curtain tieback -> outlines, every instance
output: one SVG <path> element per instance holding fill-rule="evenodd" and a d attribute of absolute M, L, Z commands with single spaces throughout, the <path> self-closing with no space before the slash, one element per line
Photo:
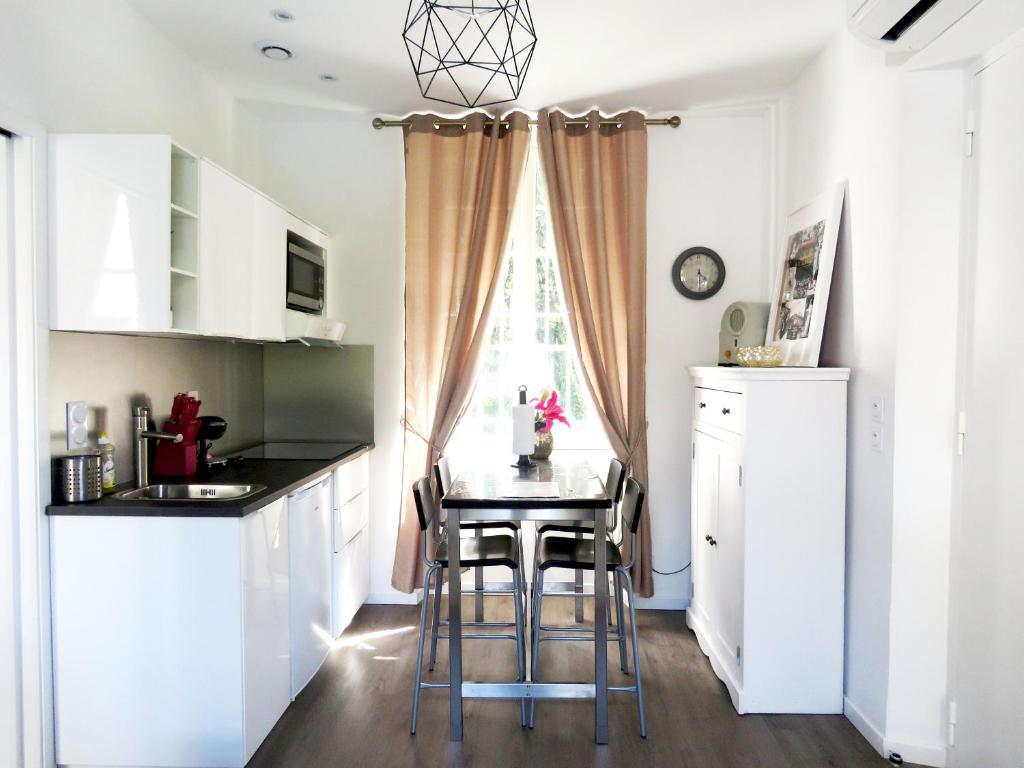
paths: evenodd
<path fill-rule="evenodd" d="M 439 455 L 443 453 L 443 448 L 438 446 L 432 442 L 414 427 L 410 423 L 404 415 L 400 419 L 400 423 L 407 432 L 411 433 L 420 439 L 429 447 L 435 450 Z"/>
<path fill-rule="evenodd" d="M 633 457 L 639 448 L 646 440 L 647 422 L 646 419 L 642 426 L 639 434 L 633 442 L 627 454 L 622 460 L 624 466 L 629 468 Z"/>

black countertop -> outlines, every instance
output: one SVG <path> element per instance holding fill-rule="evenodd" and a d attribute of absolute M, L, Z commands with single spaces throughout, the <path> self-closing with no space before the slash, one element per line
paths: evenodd
<path fill-rule="evenodd" d="M 123 500 L 111 493 L 96 501 L 71 504 L 62 503 L 49 505 L 46 509 L 47 515 L 107 516 L 198 517 L 242 517 L 271 503 L 371 449 L 373 444 L 350 443 L 331 459 L 304 460 L 281 460 L 247 459 L 240 464 L 212 469 L 208 473 L 186 478 L 150 477 L 150 483 L 178 482 L 233 484 L 263 484 L 267 489 L 242 499 L 217 501 L 159 501 L 139 499 Z M 133 488 L 132 482 L 117 486 L 117 492 Z"/>

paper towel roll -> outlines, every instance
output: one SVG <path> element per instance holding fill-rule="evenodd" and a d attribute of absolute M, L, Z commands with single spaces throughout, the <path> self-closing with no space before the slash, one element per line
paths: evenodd
<path fill-rule="evenodd" d="M 534 406 L 518 404 L 513 406 L 513 453 L 517 455 L 531 455 L 534 451 Z"/>

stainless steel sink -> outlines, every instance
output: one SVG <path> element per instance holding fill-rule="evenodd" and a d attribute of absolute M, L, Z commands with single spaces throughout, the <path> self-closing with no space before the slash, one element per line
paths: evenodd
<path fill-rule="evenodd" d="M 233 500 L 241 499 L 258 493 L 266 489 L 266 485 L 258 484 L 239 485 L 219 484 L 152 484 L 146 486 L 117 493 L 116 498 L 128 500 L 195 502 Z"/>

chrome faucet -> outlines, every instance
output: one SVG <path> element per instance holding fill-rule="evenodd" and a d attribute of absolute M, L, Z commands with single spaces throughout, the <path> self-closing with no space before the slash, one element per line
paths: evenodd
<path fill-rule="evenodd" d="M 133 410 L 134 432 L 134 454 L 135 488 L 142 488 L 148 485 L 148 439 L 167 440 L 176 443 L 182 442 L 184 435 L 149 430 L 148 425 L 151 409 L 147 406 L 135 406 Z"/>

